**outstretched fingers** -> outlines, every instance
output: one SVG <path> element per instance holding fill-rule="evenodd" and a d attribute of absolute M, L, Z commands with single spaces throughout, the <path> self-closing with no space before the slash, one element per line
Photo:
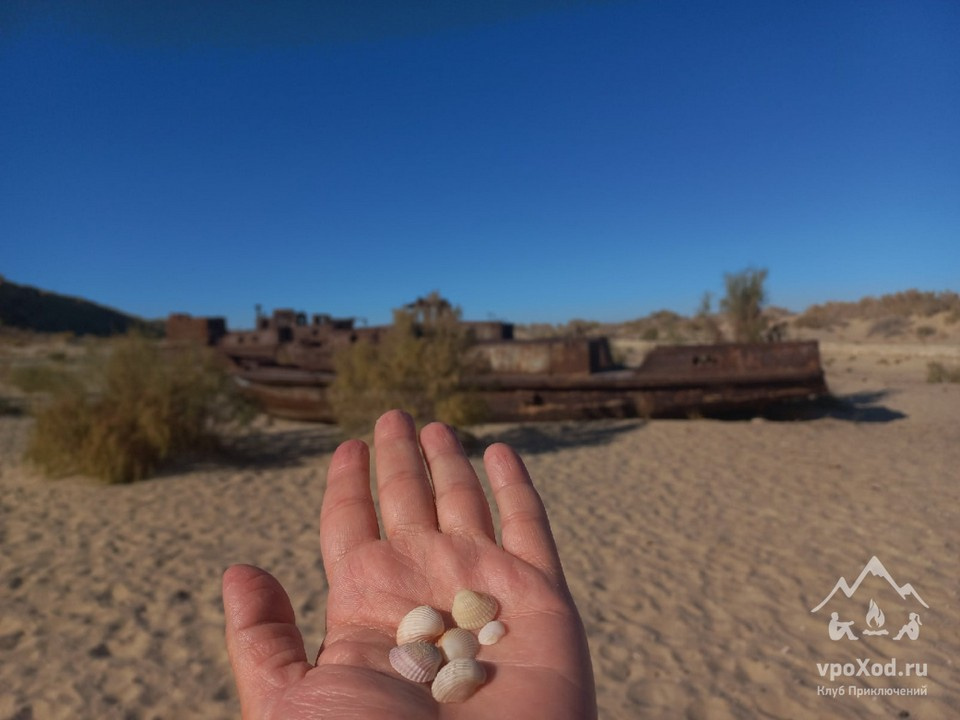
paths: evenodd
<path fill-rule="evenodd" d="M 544 572 L 556 586 L 565 587 L 565 582 L 558 552 L 543 503 L 520 457 L 507 445 L 498 443 L 488 447 L 483 458 L 500 516 L 502 544 L 506 551 Z"/>
<path fill-rule="evenodd" d="M 293 683 L 301 679 L 311 667 L 306 659 L 302 637 L 295 623 L 294 612 L 286 593 L 278 581 L 265 571 L 249 565 L 233 565 L 224 573 L 222 586 L 226 623 L 226 644 L 237 685 L 243 718 L 263 717 L 263 708 Z"/>

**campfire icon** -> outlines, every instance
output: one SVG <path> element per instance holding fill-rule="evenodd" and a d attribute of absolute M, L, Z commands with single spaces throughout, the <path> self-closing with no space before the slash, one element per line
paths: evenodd
<path fill-rule="evenodd" d="M 913 598 L 925 608 L 930 608 L 910 583 L 899 585 L 877 557 L 873 555 L 851 586 L 843 576 L 839 579 L 831 591 L 811 612 L 815 613 L 823 608 L 839 590 L 848 598 L 853 597 L 857 590 L 868 576 L 879 577 L 886 581 L 901 599 L 906 600 Z M 861 631 L 864 636 L 886 636 L 890 633 L 884 626 L 886 622 L 886 616 L 875 600 L 871 596 L 865 616 L 865 628 Z M 844 639 L 857 640 L 860 638 L 853 632 L 854 620 L 841 620 L 838 612 L 834 611 L 828 624 L 828 634 L 833 641 Z M 919 630 L 922 625 L 919 613 L 910 611 L 908 620 L 892 640 L 899 640 L 905 635 L 911 640 L 916 640 L 919 636 Z"/>
<path fill-rule="evenodd" d="M 888 631 L 882 628 L 885 622 L 885 616 L 883 612 L 872 597 L 865 618 L 866 624 L 870 629 L 864 630 L 862 634 L 871 636 L 888 635 Z"/>

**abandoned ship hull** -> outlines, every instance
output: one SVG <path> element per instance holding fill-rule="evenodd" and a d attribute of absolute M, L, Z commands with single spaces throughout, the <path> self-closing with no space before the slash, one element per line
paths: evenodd
<path fill-rule="evenodd" d="M 490 422 L 611 418 L 708 416 L 734 412 L 759 412 L 773 404 L 819 397 L 827 393 L 817 342 L 667 346 L 653 349 L 639 368 L 592 370 L 565 372 L 574 344 L 562 341 L 554 343 L 511 341 L 483 343 L 477 347 L 487 370 L 465 379 L 464 387 L 484 399 Z M 234 368 L 239 383 L 272 415 L 293 419 L 326 422 L 336 421 L 326 395 L 333 373 L 275 366 L 247 366 Z"/>

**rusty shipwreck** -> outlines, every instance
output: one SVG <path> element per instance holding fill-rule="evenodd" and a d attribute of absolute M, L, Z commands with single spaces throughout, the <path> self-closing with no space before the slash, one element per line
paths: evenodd
<path fill-rule="evenodd" d="M 603 418 L 708 416 L 741 411 L 758 412 L 773 404 L 818 397 L 827 392 L 816 341 L 659 346 L 652 349 L 638 367 L 625 367 L 615 364 L 607 337 L 515 339 L 513 324 L 498 322 L 460 322 L 469 340 L 472 372 L 463 383 L 485 400 L 490 421 L 520 421 Z M 294 419 L 336 422 L 325 394 L 335 375 L 334 358 L 339 348 L 358 342 L 377 342 L 390 326 L 358 327 L 354 320 L 278 309 L 270 317 L 257 313 L 255 329 L 229 332 L 223 319 L 174 314 L 169 317 L 165 331 L 169 342 L 196 342 L 216 347 L 239 383 L 272 415 Z M 410 305 L 421 317 L 437 309 L 421 304 Z"/>

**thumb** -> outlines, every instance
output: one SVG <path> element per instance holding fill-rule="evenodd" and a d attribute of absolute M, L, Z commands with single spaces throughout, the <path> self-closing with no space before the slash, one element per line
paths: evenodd
<path fill-rule="evenodd" d="M 222 591 L 226 622 L 226 644 L 238 691 L 244 720 L 261 719 L 267 707 L 292 684 L 302 678 L 311 667 L 307 661 L 301 634 L 295 623 L 294 612 L 287 593 L 276 579 L 264 570 L 248 565 L 233 565 L 223 575 Z"/>

